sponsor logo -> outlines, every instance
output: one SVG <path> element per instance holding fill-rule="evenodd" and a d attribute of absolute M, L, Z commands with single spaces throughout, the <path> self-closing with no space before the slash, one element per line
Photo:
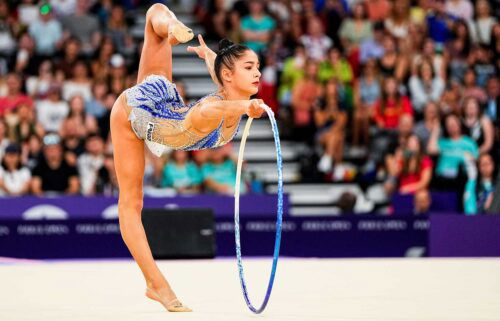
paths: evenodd
<path fill-rule="evenodd" d="M 80 224 L 77 224 L 75 228 L 76 233 L 79 234 L 120 234 L 120 228 L 119 223 L 84 223 Z"/>
<path fill-rule="evenodd" d="M 31 207 L 22 214 L 23 219 L 27 220 L 50 219 L 68 219 L 68 213 L 60 207 L 48 204 L 42 204 Z"/>
<path fill-rule="evenodd" d="M 152 136 L 155 124 L 150 122 L 148 122 L 147 127 L 147 140 L 152 141 Z"/>
<path fill-rule="evenodd" d="M 27 224 L 21 224 L 17 226 L 17 234 L 20 235 L 64 235 L 70 233 L 70 227 L 65 224 L 45 224 L 41 225 Z"/>
<path fill-rule="evenodd" d="M 348 221 L 338 220 L 340 221 L 322 221 L 306 220 L 301 225 L 302 231 L 308 231 L 306 232 L 315 231 L 350 231 L 352 228 L 352 223 Z"/>

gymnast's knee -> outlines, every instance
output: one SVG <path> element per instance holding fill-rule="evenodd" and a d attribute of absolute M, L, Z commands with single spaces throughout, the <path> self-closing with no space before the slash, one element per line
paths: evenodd
<path fill-rule="evenodd" d="M 119 216 L 120 220 L 135 217 L 140 219 L 142 210 L 143 209 L 143 205 L 142 194 L 141 197 L 120 197 L 118 203 L 118 208 Z"/>

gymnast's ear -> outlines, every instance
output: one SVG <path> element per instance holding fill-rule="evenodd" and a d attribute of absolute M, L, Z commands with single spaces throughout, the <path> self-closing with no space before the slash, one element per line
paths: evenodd
<path fill-rule="evenodd" d="M 233 76 L 233 72 L 228 68 L 224 66 L 221 69 L 221 77 L 223 80 L 224 81 L 230 83 L 232 80 Z"/>

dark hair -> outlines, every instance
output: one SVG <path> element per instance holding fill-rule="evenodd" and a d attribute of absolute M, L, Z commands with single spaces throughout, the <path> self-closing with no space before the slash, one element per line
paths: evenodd
<path fill-rule="evenodd" d="M 20 160 L 21 155 L 21 151 L 19 150 L 10 152 L 7 152 L 6 150 L 5 154 L 9 153 L 13 153 L 17 155 L 19 157 L 17 165 L 15 168 L 17 170 L 21 169 L 23 166 L 21 158 Z M 6 171 L 8 171 L 8 167 L 5 160 L 5 157 L 3 157 L 1 162 L 0 165 Z M 16 145 L 17 148 L 21 148 L 20 147 Z"/>
<path fill-rule="evenodd" d="M 394 80 L 396 83 L 396 91 L 395 96 L 396 100 L 397 108 L 400 109 L 402 108 L 401 103 L 402 105 L 402 98 L 401 94 L 399 90 L 399 82 L 394 76 L 390 76 L 385 78 L 384 77 L 381 88 L 381 95 L 380 99 L 381 103 L 381 110 L 383 114 L 385 114 L 385 110 L 388 99 L 389 98 L 387 94 L 385 89 L 386 85 L 390 80 Z"/>
<path fill-rule="evenodd" d="M 409 138 L 413 136 L 417 138 L 416 141 L 418 141 L 419 146 L 419 150 L 417 154 L 409 157 L 404 156 L 403 161 L 402 171 L 402 175 L 404 176 L 412 174 L 419 173 L 421 170 L 422 165 L 425 154 L 422 145 L 422 143 L 419 138 L 415 135 L 410 135 L 412 136 L 408 137 L 404 143 L 404 149 L 405 151 L 408 147 Z M 416 164 L 414 168 L 411 168 L 410 163 L 414 158 L 416 160 Z"/>
<path fill-rule="evenodd" d="M 223 84 L 221 74 L 221 70 L 223 66 L 231 70 L 234 66 L 234 61 L 244 55 L 245 50 L 246 51 L 250 49 L 247 46 L 236 44 L 229 40 L 225 38 L 219 42 L 219 50 L 216 57 L 214 64 L 214 71 L 218 80 L 221 85 Z"/>
<path fill-rule="evenodd" d="M 429 59 L 427 58 L 423 58 L 425 59 L 422 59 L 418 67 L 418 77 L 421 78 L 424 76 L 422 74 L 423 68 L 426 64 L 430 66 L 431 72 L 431 78 L 433 79 L 435 78 L 435 74 L 433 62 Z"/>

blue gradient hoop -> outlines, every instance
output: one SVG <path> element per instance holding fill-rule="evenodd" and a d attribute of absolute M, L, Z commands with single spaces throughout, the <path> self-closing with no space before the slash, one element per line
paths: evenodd
<path fill-rule="evenodd" d="M 241 172 L 244 152 L 246 140 L 250 129 L 253 118 L 248 118 L 245 126 L 240 145 L 238 157 L 236 182 L 235 191 L 235 236 L 237 261 L 241 286 L 246 304 L 251 311 L 257 314 L 261 313 L 265 308 L 269 300 L 272 289 L 276 271 L 280 247 L 282 223 L 283 201 L 283 186 L 282 159 L 280 142 L 278 129 L 276 123 L 273 111 L 266 105 L 260 105 L 267 113 L 272 126 L 277 157 L 278 181 L 278 199 L 277 210 L 276 233 L 275 244 L 273 258 L 272 268 L 266 293 L 264 300 L 260 308 L 256 309 L 250 301 L 245 281 L 241 255 L 241 250 L 239 222 L 239 200 L 240 190 Z"/>

